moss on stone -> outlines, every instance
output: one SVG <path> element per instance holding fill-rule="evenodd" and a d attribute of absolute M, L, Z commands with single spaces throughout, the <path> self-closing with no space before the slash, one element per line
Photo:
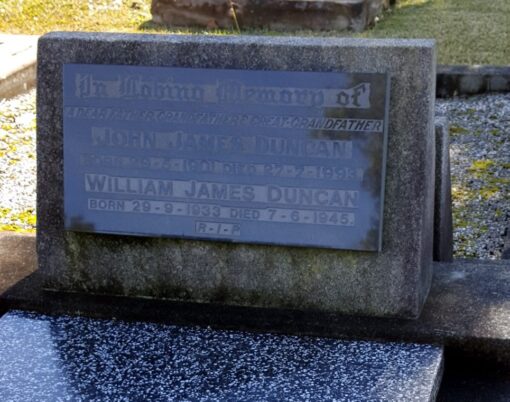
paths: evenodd
<path fill-rule="evenodd" d="M 472 198 L 472 195 L 470 194 L 470 190 L 465 187 L 460 185 L 455 185 L 457 186 L 452 186 L 452 198 L 454 203 L 457 202 L 462 202 Z"/>
<path fill-rule="evenodd" d="M 469 108 L 459 114 L 464 115 L 471 117 L 473 117 L 476 113 L 476 109 L 472 108 Z"/>
<path fill-rule="evenodd" d="M 450 134 L 454 136 L 457 135 L 461 134 L 465 134 L 469 132 L 466 128 L 459 126 L 455 125 L 451 125 L 449 129 Z"/>
<path fill-rule="evenodd" d="M 480 174 L 488 172 L 495 164 L 494 161 L 490 160 L 477 160 L 473 162 L 471 166 L 468 170 L 472 173 L 476 174 Z"/>
<path fill-rule="evenodd" d="M 8 208 L 0 208 L 0 231 L 10 231 L 24 233 L 31 233 L 35 232 L 36 228 L 36 216 L 33 209 L 28 209 L 24 211 L 18 212 L 14 212 Z"/>

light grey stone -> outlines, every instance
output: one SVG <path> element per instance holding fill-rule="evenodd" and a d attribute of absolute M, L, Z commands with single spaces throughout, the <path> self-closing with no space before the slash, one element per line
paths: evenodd
<path fill-rule="evenodd" d="M 0 34 L 0 58 L 3 62 L 0 66 L 0 98 L 10 98 L 27 91 L 35 86 L 36 80 L 36 48 L 38 36 L 32 35 L 16 35 Z"/>
<path fill-rule="evenodd" d="M 142 35 L 78 33 L 52 33 L 40 38 L 38 58 L 38 244 L 39 265 L 46 278 L 47 288 L 64 290 L 244 305 L 333 311 L 360 315 L 414 317 L 419 315 L 431 283 L 434 203 L 434 141 L 435 47 L 432 40 L 371 40 L 338 38 L 254 37 L 248 36 L 228 37 Z M 64 231 L 63 209 L 62 116 L 62 67 L 64 63 L 114 64 L 267 70 L 370 72 L 387 72 L 391 78 L 387 170 L 382 253 L 358 252 L 169 239 L 82 234 Z"/>

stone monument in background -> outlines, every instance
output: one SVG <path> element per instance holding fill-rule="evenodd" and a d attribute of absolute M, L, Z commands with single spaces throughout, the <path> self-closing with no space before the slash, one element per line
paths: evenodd
<path fill-rule="evenodd" d="M 267 29 L 277 31 L 308 30 L 320 31 L 329 30 L 351 30 L 357 32 L 361 32 L 374 23 L 376 18 L 393 2 L 388 0 L 235 0 L 152 0 L 151 11 L 154 22 L 172 27 L 198 27 L 228 29 Z"/>

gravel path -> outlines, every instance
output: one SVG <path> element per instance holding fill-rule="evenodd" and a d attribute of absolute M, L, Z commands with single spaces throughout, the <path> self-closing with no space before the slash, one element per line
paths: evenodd
<path fill-rule="evenodd" d="M 454 231 L 454 253 L 456 257 L 472 257 L 484 259 L 499 259 L 503 250 L 505 233 L 510 221 L 510 93 L 499 95 L 486 95 L 460 99 L 438 100 L 436 109 L 438 113 L 447 115 L 450 126 L 450 148 L 452 179 Z"/>
<path fill-rule="evenodd" d="M 11 99 L 0 99 L 0 230 L 33 231 L 35 227 L 35 195 L 36 173 L 35 130 L 36 126 L 35 117 L 35 89 L 28 93 Z"/>
<path fill-rule="evenodd" d="M 452 179 L 455 258 L 500 259 L 503 247 L 505 231 L 510 221 L 510 94 L 480 96 L 463 99 L 437 100 L 437 113 L 446 114 L 450 122 Z M 10 100 L 0 100 L 0 230 L 34 231 L 35 226 L 35 185 L 36 181 L 35 144 L 35 90 Z"/>

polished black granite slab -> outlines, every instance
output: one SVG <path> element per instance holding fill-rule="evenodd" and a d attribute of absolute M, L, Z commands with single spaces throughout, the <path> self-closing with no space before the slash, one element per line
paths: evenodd
<path fill-rule="evenodd" d="M 66 229 L 76 231 L 161 237 L 180 237 L 198 239 L 380 251 L 382 243 L 382 220 L 389 104 L 389 80 L 387 74 L 328 72 L 271 71 L 80 64 L 65 64 L 63 68 L 64 172 L 64 200 Z"/>
<path fill-rule="evenodd" d="M 329 401 L 433 401 L 440 380 L 442 365 L 442 349 L 437 346 L 359 341 L 341 341 L 329 339 L 249 333 L 143 323 L 135 323 L 64 316 L 56 317 L 13 311 L 0 318 L 0 400 L 5 401 L 54 401 L 58 400 L 87 401 L 283 401 Z"/>

